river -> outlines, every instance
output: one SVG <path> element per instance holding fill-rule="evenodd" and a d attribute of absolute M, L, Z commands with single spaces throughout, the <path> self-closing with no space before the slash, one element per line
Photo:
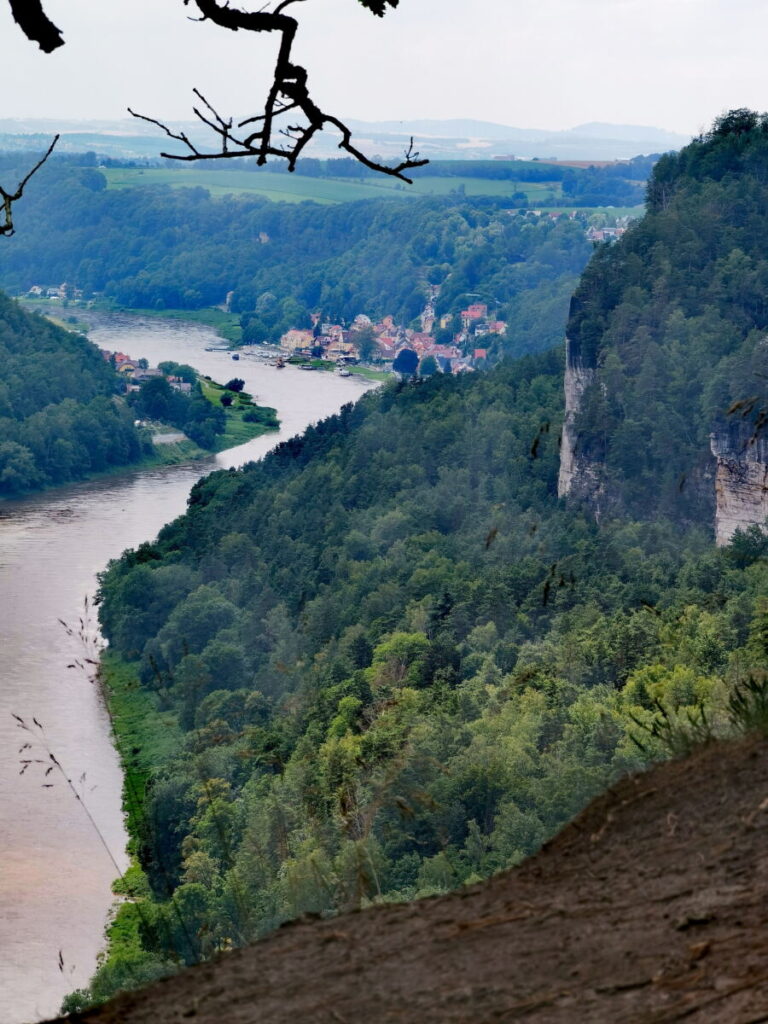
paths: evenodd
<path fill-rule="evenodd" d="M 45 777 L 45 765 L 30 764 L 21 776 L 21 758 L 45 757 L 33 717 L 41 724 L 48 745 L 73 781 L 116 859 L 125 865 L 120 772 L 100 694 L 84 672 L 66 667 L 83 654 L 81 641 L 67 634 L 59 619 L 78 630 L 86 596 L 94 593 L 97 572 L 126 548 L 153 538 L 163 525 L 183 512 L 191 485 L 211 469 L 233 467 L 263 456 L 271 447 L 358 397 L 370 384 L 358 378 L 275 368 L 247 355 L 234 363 L 228 353 L 204 351 L 207 346 L 221 343 L 209 329 L 162 320 L 95 316 L 89 337 L 101 347 L 147 358 L 152 366 L 167 359 L 189 363 L 218 382 L 240 376 L 257 402 L 277 408 L 282 429 L 202 462 L 121 474 L 50 491 L 34 497 L 0 504 L 0 645 L 3 673 L 0 701 L 0 1015 L 3 1024 L 22 1024 L 55 1015 L 65 994 L 88 983 L 102 947 L 115 869 L 81 806 L 56 771 Z M 20 729 L 15 714 L 31 725 L 31 735 Z M 24 741 L 34 739 L 33 749 L 17 753 Z"/>

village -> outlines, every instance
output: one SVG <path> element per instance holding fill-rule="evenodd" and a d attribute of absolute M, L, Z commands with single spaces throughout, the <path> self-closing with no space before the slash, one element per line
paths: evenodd
<path fill-rule="evenodd" d="M 473 303 L 456 315 L 446 314 L 437 320 L 434 307 L 434 289 L 420 317 L 420 330 L 397 326 L 392 316 L 386 316 L 376 323 L 367 314 L 358 314 L 348 327 L 324 321 L 316 314 L 312 315 L 313 328 L 291 329 L 280 337 L 280 348 L 294 358 L 318 358 L 333 362 L 340 366 L 359 363 L 374 364 L 383 369 L 398 371 L 398 355 L 406 351 L 414 353 L 421 371 L 455 373 L 472 371 L 484 365 L 488 357 L 488 347 L 477 347 L 476 341 L 487 336 L 504 334 L 507 324 L 489 315 L 488 305 L 480 302 Z M 436 323 L 442 331 L 454 331 L 451 343 L 438 343 L 432 333 Z"/>

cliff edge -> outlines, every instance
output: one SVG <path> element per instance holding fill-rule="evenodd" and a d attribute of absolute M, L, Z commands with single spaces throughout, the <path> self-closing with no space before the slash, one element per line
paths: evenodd
<path fill-rule="evenodd" d="M 261 942 L 67 1020 L 91 1024 L 168 1024 L 193 1020 L 202 1024 L 290 1024 L 316 1022 L 473 1022 L 525 1020 L 571 1024 L 575 1021 L 646 1024 L 686 1020 L 692 1024 L 741 1024 L 768 1020 L 768 741 L 745 740 L 738 743 L 706 746 L 687 760 L 667 763 L 645 774 L 625 779 L 597 799 L 539 853 L 516 869 L 444 897 L 380 907 L 327 920 L 304 920 L 283 928 Z"/>

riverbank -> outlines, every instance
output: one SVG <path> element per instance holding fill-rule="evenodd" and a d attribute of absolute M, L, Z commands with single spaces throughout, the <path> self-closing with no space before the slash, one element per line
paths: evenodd
<path fill-rule="evenodd" d="M 234 350 L 244 344 L 239 315 L 213 307 L 193 310 L 171 309 L 150 309 L 119 306 L 104 300 L 96 300 L 87 307 L 91 311 L 104 314 L 119 314 L 180 323 L 186 322 L 209 327 Z M 38 312 L 65 329 L 87 334 L 88 325 L 71 312 L 83 308 L 80 302 L 65 307 L 48 299 L 37 299 L 24 296 L 20 300 L 25 307 Z M 352 365 L 347 367 L 351 375 L 378 382 L 386 382 L 392 378 L 391 372 L 367 366 Z M 328 360 L 318 359 L 289 360 L 289 364 L 309 363 L 315 369 L 327 372 L 336 372 L 337 364 Z"/>
<path fill-rule="evenodd" d="M 109 315 L 119 314 L 146 318 L 190 323 L 211 328 L 232 347 L 242 344 L 242 332 L 239 315 L 213 307 L 198 309 L 169 309 L 135 308 L 116 304 L 107 300 L 90 300 L 86 303 L 82 300 L 54 300 L 23 295 L 17 298 L 25 308 L 39 313 L 66 329 L 87 333 L 88 323 L 81 320 L 76 314 L 84 310 Z"/>
<path fill-rule="evenodd" d="M 174 309 L 149 309 L 120 306 L 105 302 L 96 302 L 92 308 L 98 312 L 113 314 L 126 314 L 139 317 L 190 323 L 211 328 L 232 347 L 242 344 L 242 332 L 239 315 L 213 307 L 192 310 Z"/>
<path fill-rule="evenodd" d="M 148 881 L 139 864 L 138 855 L 145 830 L 145 802 L 147 789 L 152 780 L 154 765 L 166 759 L 179 744 L 181 735 L 175 715 L 160 710 L 157 697 L 140 684 L 135 666 L 129 665 L 107 650 L 102 653 L 97 680 L 106 704 L 112 729 L 112 738 L 119 757 L 123 775 L 122 804 L 128 838 L 127 849 L 131 865 L 113 884 L 114 904 L 105 930 L 106 946 L 99 956 L 97 970 L 88 987 L 76 990 L 65 997 L 60 1012 L 77 1012 L 102 1002 L 121 990 L 136 988 L 168 974 L 182 965 L 163 960 L 146 949 L 142 942 L 142 928 L 148 925 L 150 917 L 144 903 L 150 896 Z"/>
<path fill-rule="evenodd" d="M 368 380 L 384 383 L 392 380 L 392 373 L 388 371 L 378 370 L 367 367 L 350 365 L 346 367 L 350 376 L 358 376 Z M 338 368 L 337 363 L 328 360 L 299 358 L 290 357 L 286 364 L 296 366 L 309 365 L 315 370 L 326 372 L 336 372 Z"/>
<path fill-rule="evenodd" d="M 233 469 L 263 457 L 274 447 L 337 412 L 371 387 L 362 379 L 279 370 L 265 360 L 246 358 L 233 362 L 229 352 L 208 351 L 218 343 L 211 328 L 167 320 L 82 313 L 90 322 L 89 337 L 98 347 L 145 357 L 151 365 L 171 361 L 196 367 L 201 374 L 224 383 L 234 376 L 244 379 L 246 392 L 276 408 L 281 428 L 215 455 L 201 452 L 198 460 L 188 459 L 189 449 L 177 450 L 179 465 L 140 466 L 0 504 L 0 604 L 3 608 L 4 683 L 0 697 L 0 944 L 0 989 L 3 993 L 3 1024 L 23 1024 L 54 1015 L 71 990 L 88 987 L 99 965 L 116 872 L 84 815 L 59 789 L 42 789 L 31 769 L 19 778 L 17 714 L 42 722 L 56 755 L 74 781 L 86 776 L 83 790 L 89 809 L 123 868 L 128 864 L 121 798 L 123 779 L 101 695 L 77 670 L 64 667 L 83 658 L 81 645 L 56 625 L 58 620 L 76 624 L 83 611 L 83 596 L 94 592 L 97 574 L 127 548 L 137 549 L 185 511 L 192 486 L 210 470 Z"/>
<path fill-rule="evenodd" d="M 250 394 L 244 391 L 228 391 L 225 386 L 205 377 L 198 378 L 204 396 L 212 405 L 224 408 L 225 418 L 225 429 L 223 433 L 216 435 L 215 444 L 212 451 L 218 453 L 245 443 L 268 432 L 279 430 L 279 424 L 275 408 L 257 405 Z M 224 405 L 221 398 L 228 398 L 232 404 Z"/>
<path fill-rule="evenodd" d="M 204 449 L 188 438 L 164 443 L 154 443 L 152 451 L 144 454 L 134 461 L 110 466 L 104 469 L 92 471 L 79 478 L 19 492 L 9 495 L 0 495 L 0 505 L 65 488 L 80 483 L 96 482 L 157 468 L 176 466 L 212 458 L 216 454 L 244 444 L 265 434 L 279 431 L 279 424 L 275 410 L 269 407 L 254 407 L 267 414 L 272 414 L 273 419 L 263 423 L 244 423 L 240 414 L 226 410 L 226 429 L 222 434 L 216 435 L 214 448 Z M 175 428 L 166 428 L 175 432 Z"/>

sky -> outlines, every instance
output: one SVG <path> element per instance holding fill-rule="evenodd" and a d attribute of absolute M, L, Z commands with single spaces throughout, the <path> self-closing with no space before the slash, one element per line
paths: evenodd
<path fill-rule="evenodd" d="M 475 118 L 523 128 L 563 129 L 591 121 L 647 125 L 692 135 L 707 127 L 715 116 L 734 106 L 768 109 L 768 76 L 764 41 L 768 32 L 768 5 L 750 0 L 534 0 L 405 0 L 380 20 L 352 0 L 304 0 L 289 11 L 301 21 L 293 55 L 307 68 L 313 95 L 322 108 L 338 116 L 369 120 L 432 118 Z M 258 110 L 274 61 L 276 38 L 227 31 L 210 23 L 191 20 L 195 9 L 179 0 L 44 0 L 47 13 L 63 32 L 67 45 L 50 55 L 43 55 L 14 25 L 6 0 L 0 0 L 0 117 L 104 119 L 123 118 L 127 106 L 166 119 L 189 119 L 193 85 L 201 89 L 221 111 L 242 116 Z M 265 5 L 241 0 L 239 6 L 253 10 Z"/>

